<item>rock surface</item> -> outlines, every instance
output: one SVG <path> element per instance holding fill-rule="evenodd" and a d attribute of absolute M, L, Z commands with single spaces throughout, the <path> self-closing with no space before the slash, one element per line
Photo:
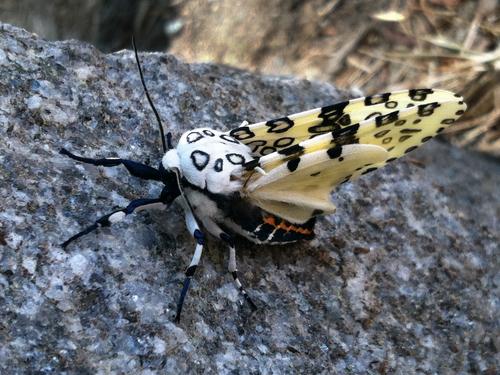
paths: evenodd
<path fill-rule="evenodd" d="M 57 244 L 100 216 L 138 197 L 155 197 L 161 186 L 131 178 L 122 167 L 104 169 L 76 163 L 57 154 L 61 146 L 88 156 L 117 156 L 156 164 L 161 156 L 156 125 L 140 84 L 131 51 L 104 55 L 89 45 L 79 42 L 47 42 L 22 30 L 4 24 L 0 26 L 0 194 L 0 373 L 168 373 L 191 372 L 262 374 L 291 372 L 316 373 L 499 373 L 499 279 L 498 267 L 500 166 L 495 161 L 434 141 L 397 163 L 340 188 L 334 196 L 338 214 L 319 219 L 316 240 L 285 247 L 256 246 L 242 240 L 238 242 L 240 275 L 260 309 L 252 314 L 239 295 L 226 271 L 227 250 L 213 239 L 209 243 L 187 299 L 180 325 L 172 322 L 184 270 L 194 250 L 194 243 L 185 229 L 180 209 L 136 215 L 113 227 L 85 237 L 64 251 Z M 208 125 L 220 129 L 237 125 L 243 120 L 255 121 L 331 103 L 343 95 L 329 85 L 283 78 L 257 76 L 223 66 L 185 64 L 168 54 L 142 55 L 146 79 L 161 115 L 175 139 L 188 128 Z"/>

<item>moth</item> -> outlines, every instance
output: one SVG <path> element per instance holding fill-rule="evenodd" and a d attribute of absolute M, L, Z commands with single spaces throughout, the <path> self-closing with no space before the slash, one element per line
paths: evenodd
<path fill-rule="evenodd" d="M 93 224 L 63 243 L 64 248 L 76 239 L 97 229 L 118 222 L 128 215 L 142 210 L 156 208 L 166 209 L 176 200 L 183 206 L 186 224 L 196 243 L 192 260 L 186 270 L 175 318 L 178 323 L 189 286 L 200 260 L 207 233 L 226 243 L 229 252 L 228 269 L 237 287 L 252 309 L 256 308 L 238 277 L 234 235 L 240 235 L 257 244 L 284 244 L 313 238 L 315 222 L 317 215 L 332 214 L 335 210 L 330 197 L 335 187 L 377 169 L 417 148 L 456 121 L 467 109 L 462 97 L 449 91 L 434 89 L 415 89 L 392 92 L 359 98 L 279 118 L 250 125 L 246 121 L 232 130 L 223 132 L 206 127 L 191 130 L 183 133 L 174 149 L 171 133 L 165 134 L 158 114 L 147 91 L 136 48 L 135 56 L 146 95 L 158 121 L 164 154 L 157 168 L 130 160 L 115 158 L 94 159 L 78 156 L 63 148 L 60 153 L 80 162 L 107 167 L 123 165 L 132 176 L 164 184 L 159 197 L 132 200 L 127 207 L 116 210 L 100 218 Z"/>

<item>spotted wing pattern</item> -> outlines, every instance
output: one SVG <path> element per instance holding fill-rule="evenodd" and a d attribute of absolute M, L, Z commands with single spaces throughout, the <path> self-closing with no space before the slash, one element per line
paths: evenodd
<path fill-rule="evenodd" d="M 350 126 L 371 118 L 386 116 L 391 113 L 402 111 L 409 107 L 450 101 L 463 102 L 461 98 L 448 91 L 436 89 L 412 89 L 380 94 L 351 100 L 271 120 L 243 126 L 231 130 L 228 134 L 249 146 L 256 157 L 261 157 L 294 145 L 308 139 L 322 134 L 339 131 Z"/>
<path fill-rule="evenodd" d="M 295 223 L 301 223 L 318 214 L 332 212 L 334 208 L 330 200 L 330 194 L 334 187 L 340 183 L 349 181 L 361 175 L 374 170 L 417 148 L 448 126 L 464 113 L 466 107 L 462 99 L 450 92 L 439 90 L 418 90 L 423 95 L 431 95 L 440 100 L 416 104 L 407 100 L 406 103 L 396 102 L 402 108 L 370 116 L 358 123 L 338 127 L 333 130 L 312 137 L 305 137 L 302 141 L 261 157 L 257 157 L 246 165 L 248 173 L 243 192 L 261 208 Z M 406 98 L 416 97 L 416 90 L 405 91 Z M 377 97 L 383 100 L 391 98 L 393 94 L 385 94 Z M 348 115 L 351 119 L 359 116 L 358 112 Z M 347 103 L 360 103 L 361 98 Z M 372 98 L 369 102 L 376 101 Z M 368 102 L 366 97 L 363 102 Z"/>

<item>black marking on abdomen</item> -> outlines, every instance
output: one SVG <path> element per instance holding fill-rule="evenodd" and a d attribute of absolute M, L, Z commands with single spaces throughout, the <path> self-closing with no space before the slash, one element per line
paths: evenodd
<path fill-rule="evenodd" d="M 272 225 L 264 223 L 259 226 L 256 230 L 252 232 L 256 237 L 259 241 L 263 242 L 268 240 L 268 239 L 271 234 L 276 229 Z"/>

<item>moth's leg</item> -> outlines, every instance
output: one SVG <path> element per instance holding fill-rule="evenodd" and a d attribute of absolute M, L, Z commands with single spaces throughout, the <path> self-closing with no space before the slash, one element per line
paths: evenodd
<path fill-rule="evenodd" d="M 240 124 L 240 128 L 241 126 L 245 126 L 249 125 L 249 122 L 246 120 L 245 120 Z"/>
<path fill-rule="evenodd" d="M 184 300 L 187 294 L 189 287 L 192 276 L 193 277 L 200 260 L 202 254 L 205 237 L 203 233 L 200 229 L 195 217 L 189 205 L 185 201 L 183 205 L 185 212 L 185 216 L 186 224 L 190 233 L 191 233 L 197 242 L 195 250 L 189 266 L 187 268 L 185 272 L 185 277 L 182 288 L 180 296 L 178 301 L 176 314 L 175 318 L 175 322 L 179 323 Z"/>
<path fill-rule="evenodd" d="M 232 237 L 221 229 L 216 223 L 210 220 L 206 220 L 208 221 L 203 221 L 203 224 L 210 233 L 218 237 L 228 245 L 229 249 L 229 255 L 228 270 L 231 274 L 233 278 L 235 284 L 238 289 L 245 299 L 249 304 L 252 310 L 256 311 L 257 307 L 251 299 L 239 280 L 236 262 L 236 251 L 234 241 Z"/>
<path fill-rule="evenodd" d="M 235 283 L 236 287 L 238 288 L 240 292 L 248 303 L 253 311 L 257 310 L 257 307 L 251 299 L 239 280 L 236 262 L 236 251 L 235 247 L 234 242 L 231 236 L 224 232 L 219 235 L 221 239 L 228 244 L 229 248 L 229 255 L 228 270 L 231 274 Z"/>
<path fill-rule="evenodd" d="M 117 166 L 121 164 L 125 166 L 131 175 L 143 179 L 154 180 L 161 181 L 161 176 L 160 171 L 154 168 L 141 163 L 136 162 L 131 160 L 116 158 L 106 158 L 96 159 L 83 157 L 75 155 L 63 148 L 60 150 L 60 154 L 65 155 L 73 159 L 81 162 L 98 166 L 110 167 Z"/>
<path fill-rule="evenodd" d="M 137 199 L 130 202 L 128 206 L 122 209 L 117 210 L 102 217 L 95 221 L 95 223 L 91 225 L 82 231 L 73 236 L 60 245 L 65 249 L 70 243 L 79 238 L 101 227 L 107 227 L 114 223 L 118 222 L 122 220 L 128 215 L 145 209 L 160 208 L 167 208 L 167 206 L 162 199 L 159 198 L 155 199 Z"/>

